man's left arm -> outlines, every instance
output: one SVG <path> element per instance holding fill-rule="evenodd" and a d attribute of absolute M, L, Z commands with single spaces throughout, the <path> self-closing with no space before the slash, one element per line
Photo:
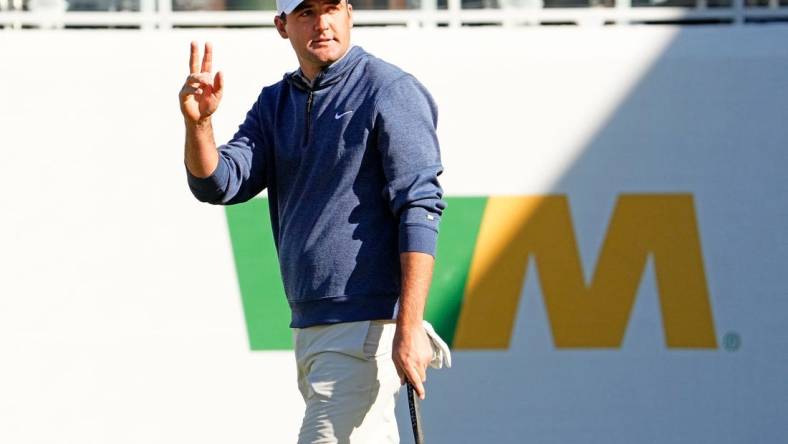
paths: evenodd
<path fill-rule="evenodd" d="M 396 367 L 402 383 L 407 379 L 412 383 L 419 397 L 424 400 L 426 394 L 423 384 L 426 380 L 426 369 L 433 356 L 432 346 L 423 325 L 424 310 L 431 281 L 434 262 L 433 256 L 424 253 L 414 252 L 404 252 L 399 255 L 402 272 L 402 289 L 392 355 Z"/>
<path fill-rule="evenodd" d="M 436 131 L 437 119 L 437 107 L 426 89 L 409 74 L 391 83 L 381 94 L 376 107 L 377 144 L 382 156 L 383 169 L 387 179 L 386 194 L 391 210 L 399 219 L 399 249 L 402 277 L 397 324 L 393 346 L 392 357 L 403 383 L 407 380 L 411 382 L 420 398 L 424 399 L 425 393 L 423 383 L 426 379 L 426 369 L 432 358 L 432 346 L 423 325 L 423 315 L 432 275 L 440 219 L 446 205 L 442 198 L 443 191 L 437 178 L 443 171 Z"/>

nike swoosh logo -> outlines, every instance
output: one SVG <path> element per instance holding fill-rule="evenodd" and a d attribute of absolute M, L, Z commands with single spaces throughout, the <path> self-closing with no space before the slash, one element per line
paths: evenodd
<path fill-rule="evenodd" d="M 344 116 L 353 112 L 352 109 L 351 111 L 347 111 L 341 114 L 337 113 L 335 113 L 335 119 L 337 120 Z"/>

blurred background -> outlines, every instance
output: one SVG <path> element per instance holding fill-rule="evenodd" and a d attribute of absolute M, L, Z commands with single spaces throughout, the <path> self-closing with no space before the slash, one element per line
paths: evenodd
<path fill-rule="evenodd" d="M 355 23 L 362 26 L 398 25 L 417 26 L 462 26 L 535 24 L 540 25 L 606 24 L 661 23 L 730 23 L 786 21 L 786 0 L 439 0 L 359 0 L 353 2 L 355 9 L 362 12 Z M 271 26 L 268 20 L 260 21 L 257 12 L 275 10 L 275 0 L 95 0 L 0 0 L 0 25 L 13 28 L 28 27 L 59 27 L 73 28 L 96 27 L 163 28 L 197 26 L 227 26 L 238 27 Z M 88 12 L 131 13 L 122 15 L 76 14 L 57 15 L 66 12 Z M 27 12 L 27 14 L 4 14 L 2 12 Z M 213 11 L 210 15 L 188 13 Z"/>
<path fill-rule="evenodd" d="M 435 273 L 425 315 L 453 348 L 454 367 L 429 373 L 423 413 L 427 443 L 741 444 L 786 442 L 788 410 L 788 229 L 788 0 L 356 0 L 353 43 L 417 76 L 439 104 L 438 132 L 445 171 L 440 177 L 448 207 L 442 218 Z M 270 229 L 265 192 L 245 204 L 225 208 L 198 203 L 187 189 L 183 160 L 183 124 L 176 97 L 187 74 L 190 40 L 214 43 L 214 68 L 224 72 L 227 90 L 213 123 L 218 144 L 230 138 L 262 89 L 298 67 L 291 46 L 273 30 L 274 0 L 0 0 L 0 411 L 0 444 L 293 443 L 304 407 L 297 389 L 289 319 Z M 412 442 L 404 393 L 397 410 L 403 444 Z"/>

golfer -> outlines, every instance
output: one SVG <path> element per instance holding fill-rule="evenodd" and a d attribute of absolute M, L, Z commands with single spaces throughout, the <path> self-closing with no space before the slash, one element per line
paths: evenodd
<path fill-rule="evenodd" d="M 232 139 L 217 149 L 210 120 L 220 103 L 224 89 L 222 72 L 212 73 L 212 46 L 206 42 L 201 61 L 198 43 L 191 42 L 190 73 L 178 96 L 186 128 L 185 163 L 189 188 L 199 201 L 227 205 L 246 201 L 267 188 L 271 221 L 286 295 L 292 314 L 291 321 L 298 372 L 298 386 L 306 405 L 298 443 L 395 443 L 400 441 L 393 409 L 402 383 L 410 381 L 421 399 L 425 398 L 426 367 L 440 354 L 433 331 L 423 323 L 424 308 L 432 274 L 439 224 L 445 205 L 437 177 L 442 171 L 436 128 L 437 108 L 428 91 L 411 75 L 375 57 L 349 42 L 354 10 L 347 0 L 277 0 L 276 29 L 281 37 L 290 41 L 300 67 L 271 86 L 264 87 Z"/>

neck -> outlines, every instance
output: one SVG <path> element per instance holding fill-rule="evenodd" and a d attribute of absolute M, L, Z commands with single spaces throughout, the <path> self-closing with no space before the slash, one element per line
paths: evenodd
<path fill-rule="evenodd" d="M 305 63 L 301 63 L 300 68 L 303 75 L 305 77 L 311 82 L 316 78 L 319 73 L 323 68 L 323 66 L 309 64 Z M 330 66 L 329 64 L 324 66 Z"/>
<path fill-rule="evenodd" d="M 336 60 L 328 64 L 324 65 L 319 65 L 311 64 L 303 60 L 299 60 L 300 69 L 303 76 L 307 78 L 311 82 L 313 82 L 317 76 L 322 70 L 331 66 L 335 64 L 344 58 L 350 51 L 353 45 L 349 45 L 345 52 Z"/>

